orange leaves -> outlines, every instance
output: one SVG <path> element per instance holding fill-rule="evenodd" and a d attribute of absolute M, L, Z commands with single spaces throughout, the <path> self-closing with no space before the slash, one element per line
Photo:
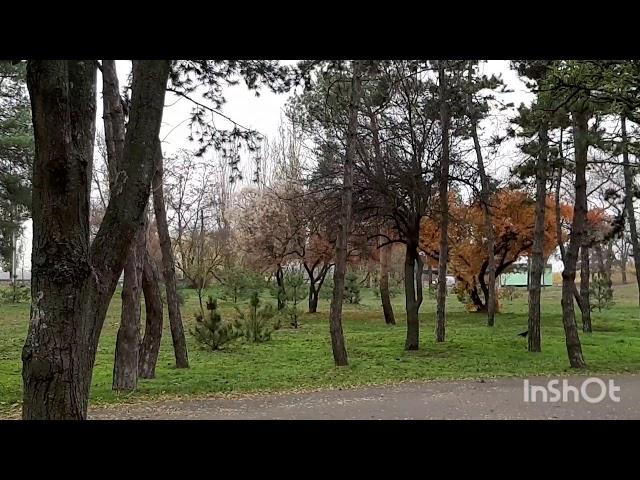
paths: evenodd
<path fill-rule="evenodd" d="M 449 267 L 459 280 L 470 285 L 477 285 L 478 277 L 486 268 L 488 256 L 484 223 L 484 209 L 480 203 L 467 204 L 453 196 L 450 200 L 449 257 Z M 535 200 L 522 190 L 500 190 L 491 200 L 490 210 L 496 239 L 495 248 L 496 268 L 499 269 L 515 261 L 522 255 L 530 252 L 533 242 L 533 235 L 535 219 Z M 438 259 L 439 237 L 438 218 L 426 218 L 422 221 L 420 246 L 431 258 Z M 550 255 L 556 246 L 554 201 L 550 195 L 546 201 L 544 255 Z"/>

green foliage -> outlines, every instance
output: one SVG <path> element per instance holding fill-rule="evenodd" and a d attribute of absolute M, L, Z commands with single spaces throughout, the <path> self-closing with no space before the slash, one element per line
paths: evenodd
<path fill-rule="evenodd" d="M 257 274 L 253 272 L 237 266 L 229 266 L 220 275 L 223 283 L 222 294 L 222 298 L 226 299 L 236 304 L 240 300 L 248 297 L 255 291 L 262 289 L 265 285 L 264 279 Z"/>
<path fill-rule="evenodd" d="M 345 291 L 344 298 L 348 303 L 353 304 L 359 304 L 361 299 L 360 292 L 359 278 L 355 272 L 350 272 L 345 275 Z"/>
<path fill-rule="evenodd" d="M 31 294 L 30 287 L 25 285 L 21 285 L 16 283 L 16 285 L 12 286 L 4 287 L 0 288 L 0 304 L 8 304 L 29 303 L 31 299 Z"/>
<path fill-rule="evenodd" d="M 270 320 L 274 317 L 276 312 L 271 304 L 267 304 L 260 308 L 260 299 L 257 291 L 253 291 L 249 300 L 249 307 L 246 313 L 241 310 L 237 305 L 234 305 L 238 318 L 238 325 L 241 325 L 242 334 L 247 342 L 254 343 L 261 343 L 270 340 L 273 328 L 270 324 Z"/>
<path fill-rule="evenodd" d="M 4 269 L 10 270 L 13 249 L 16 248 L 14 238 L 20 235 L 23 223 L 30 217 L 31 201 L 31 181 L 34 147 L 30 105 L 26 87 L 26 72 L 24 63 L 13 65 L 8 61 L 0 61 L 0 224 L 0 263 Z"/>
<path fill-rule="evenodd" d="M 319 293 L 319 297 L 320 299 L 329 300 L 332 298 L 334 285 L 332 276 L 327 276 L 323 284 L 323 286 Z"/>
<path fill-rule="evenodd" d="M 591 310 L 597 309 L 600 313 L 602 309 L 609 310 L 615 303 L 613 300 L 613 290 L 611 281 L 605 277 L 598 276 L 596 279 L 590 282 L 590 306 Z"/>
<path fill-rule="evenodd" d="M 297 329 L 299 325 L 299 319 L 302 313 L 302 312 L 298 307 L 298 303 L 307 297 L 306 283 L 301 273 L 286 274 L 284 281 L 285 285 L 285 296 L 284 296 L 286 303 L 285 311 L 290 320 L 290 325 Z"/>
<path fill-rule="evenodd" d="M 237 338 L 243 334 L 242 330 L 237 323 L 232 324 L 223 320 L 217 306 L 217 300 L 209 296 L 207 303 L 207 314 L 204 318 L 202 313 L 198 313 L 194 316 L 196 321 L 195 328 L 190 332 L 199 343 L 208 347 L 213 351 L 218 350 L 225 344 Z"/>

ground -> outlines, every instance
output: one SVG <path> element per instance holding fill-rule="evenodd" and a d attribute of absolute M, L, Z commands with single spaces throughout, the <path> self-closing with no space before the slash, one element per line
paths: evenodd
<path fill-rule="evenodd" d="M 160 399 L 186 399 L 204 395 L 231 396 L 248 393 L 305 392 L 423 380 L 470 380 L 574 373 L 569 370 L 560 313 L 560 289 L 550 286 L 543 291 L 542 353 L 533 354 L 526 352 L 526 339 L 516 335 L 527 329 L 526 292 L 511 301 L 505 301 L 494 328 L 488 328 L 483 314 L 467 313 L 453 294 L 448 298 L 447 341 L 438 345 L 434 340 L 435 299 L 427 295 L 421 311 L 421 349 L 416 352 L 405 352 L 403 348 L 405 333 L 403 299 L 399 295 L 393 299 L 398 325 L 385 326 L 377 297 L 369 290 L 364 291 L 362 305 L 346 305 L 344 327 L 350 364 L 346 369 L 333 367 L 327 323 L 328 300 L 321 300 L 318 314 L 304 316 L 299 329 L 284 327 L 274 333 L 272 340 L 255 346 L 238 341 L 218 353 L 199 349 L 192 336 L 187 333 L 191 368 L 186 370 L 175 369 L 166 313 L 164 333 L 156 379 L 141 381 L 137 392 L 127 395 L 118 395 L 111 391 L 114 346 L 120 309 L 119 295 L 114 297 L 100 342 L 93 379 L 91 407 L 119 404 L 131 404 Z M 615 286 L 616 305 L 607 311 L 593 312 L 594 334 L 580 334 L 588 368 L 583 374 L 640 372 L 640 322 L 636 286 Z M 15 416 L 19 410 L 21 395 L 21 350 L 27 330 L 29 304 L 3 305 L 0 310 L 0 416 Z M 191 291 L 182 310 L 188 331 L 193 325 L 193 314 L 197 309 L 197 299 Z M 221 301 L 223 318 L 231 318 L 233 308 Z M 276 302 L 265 292 L 264 301 Z"/>
<path fill-rule="evenodd" d="M 596 419 L 640 419 L 640 377 L 635 375 L 607 376 L 602 381 L 613 380 L 620 389 L 619 403 L 606 396 L 601 402 L 591 404 L 583 399 L 576 402 L 543 402 L 540 395 L 537 402 L 524 402 L 523 380 L 511 378 L 482 380 L 417 382 L 388 386 L 323 391 L 298 394 L 280 394 L 247 396 L 231 399 L 211 399 L 167 400 L 127 406 L 92 408 L 88 418 L 99 420 L 127 419 L 182 420 L 388 420 L 516 419 L 523 420 L 569 419 L 573 420 Z M 586 377 L 565 377 L 570 385 L 580 388 Z M 596 385 L 587 387 L 589 398 L 596 399 L 602 390 Z M 530 385 L 547 385 L 548 377 L 529 378 Z"/>

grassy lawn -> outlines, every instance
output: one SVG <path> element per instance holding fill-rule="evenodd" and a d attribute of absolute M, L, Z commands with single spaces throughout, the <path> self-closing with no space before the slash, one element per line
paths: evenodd
<path fill-rule="evenodd" d="M 436 345 L 434 337 L 435 299 L 427 297 L 421 309 L 421 351 L 403 352 L 405 330 L 402 296 L 393 299 L 398 326 L 385 326 L 378 300 L 371 291 L 364 290 L 361 306 L 345 305 L 344 327 L 350 363 L 348 368 L 333 367 L 327 320 L 329 305 L 327 300 L 321 300 L 318 314 L 303 316 L 301 328 L 295 330 L 286 326 L 274 333 L 270 342 L 254 345 L 237 341 L 218 352 L 202 351 L 188 334 L 188 342 L 191 368 L 185 371 L 174 368 L 173 355 L 166 311 L 164 332 L 156 379 L 140 381 L 138 391 L 128 395 L 117 395 L 111 391 L 114 347 L 120 312 L 120 295 L 114 297 L 101 338 L 94 371 L 91 404 L 130 402 L 163 396 L 271 391 L 285 391 L 387 383 L 421 379 L 450 379 L 557 374 L 569 371 L 560 312 L 560 289 L 548 286 L 543 293 L 542 354 L 531 354 L 526 351 L 526 340 L 516 335 L 526 329 L 527 319 L 526 291 L 520 298 L 505 302 L 493 328 L 485 327 L 485 315 L 468 313 L 453 295 L 449 296 L 448 309 L 447 341 Z M 632 284 L 615 288 L 615 305 L 611 310 L 593 313 L 594 334 L 580 334 L 588 367 L 587 373 L 604 372 L 640 372 L 640 310 L 637 306 L 637 288 Z M 17 411 L 21 399 L 21 350 L 27 330 L 29 305 L 0 305 L 0 416 Z M 191 328 L 194 313 L 197 309 L 197 297 L 192 292 L 187 298 L 183 313 L 187 329 Z M 221 301 L 222 312 L 231 312 L 230 306 Z"/>

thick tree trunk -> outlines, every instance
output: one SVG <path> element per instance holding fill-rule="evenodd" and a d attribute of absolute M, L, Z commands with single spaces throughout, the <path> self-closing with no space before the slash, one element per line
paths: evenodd
<path fill-rule="evenodd" d="M 347 259 L 348 254 L 347 245 L 351 220 L 353 173 L 353 165 L 355 156 L 357 137 L 358 115 L 361 93 L 360 61 L 354 60 L 353 66 L 347 135 L 347 145 L 344 163 L 341 208 L 339 223 L 339 230 L 336 243 L 336 259 L 334 271 L 334 285 L 329 318 L 332 348 L 335 364 L 339 366 L 346 366 L 348 361 L 342 325 L 342 310 Z"/>
<path fill-rule="evenodd" d="M 435 332 L 436 342 L 445 342 L 446 303 L 447 289 L 446 277 L 448 258 L 448 225 L 449 221 L 448 200 L 449 163 L 449 132 L 450 114 L 446 96 L 447 88 L 444 64 L 440 61 L 439 71 L 440 113 L 440 120 L 442 132 L 442 149 L 439 182 L 440 228 L 440 239 L 438 273 L 437 308 L 436 328 Z"/>
<path fill-rule="evenodd" d="M 419 305 L 416 297 L 415 278 L 415 270 L 418 254 L 417 256 L 416 246 L 407 244 L 406 248 L 404 270 L 405 301 L 407 320 L 407 331 L 405 345 L 405 350 L 419 350 Z"/>
<path fill-rule="evenodd" d="M 539 130 L 539 139 L 540 149 L 537 160 L 536 169 L 536 196 L 535 215 L 534 236 L 532 250 L 528 310 L 528 352 L 541 352 L 540 315 L 541 281 L 544 270 L 544 255 L 543 251 L 545 231 L 546 189 L 547 173 L 548 139 L 547 125 L 543 124 Z"/>
<path fill-rule="evenodd" d="M 380 269 L 379 290 L 386 325 L 395 325 L 395 319 L 391 302 L 389 284 L 389 266 L 391 250 L 391 245 L 380 246 Z"/>
<path fill-rule="evenodd" d="M 182 319 L 178 301 L 175 270 L 175 263 L 169 233 L 163 189 L 163 157 L 160 142 L 156 138 L 156 148 L 155 171 L 152 184 L 153 192 L 153 203 L 159 240 L 162 254 L 163 274 L 165 285 L 170 327 L 177 368 L 189 368 L 188 354 Z"/>
<path fill-rule="evenodd" d="M 592 332 L 590 300 L 589 290 L 590 286 L 590 267 L 589 246 L 583 245 L 580 250 L 581 258 L 580 289 L 579 291 L 580 295 L 580 299 L 582 306 L 582 320 L 583 330 L 586 334 Z"/>
<path fill-rule="evenodd" d="M 86 419 L 91 376 L 99 338 L 109 304 L 131 245 L 142 222 L 152 173 L 154 143 L 160 129 L 169 65 L 168 61 L 133 61 L 131 128 L 126 134 L 123 158 L 123 188 L 113 194 L 94 242 L 89 246 L 89 197 L 94 138 L 96 102 L 96 67 L 94 61 L 30 61 L 28 65 L 28 85 L 31 99 L 36 149 L 33 182 L 33 229 L 32 304 L 29 330 L 22 354 L 24 388 L 23 419 Z"/>
<path fill-rule="evenodd" d="M 137 384 L 140 337 L 140 320 L 141 316 L 140 307 L 142 288 L 143 259 L 146 251 L 146 230 L 143 226 L 139 231 L 135 242 L 131 248 L 125 264 L 123 281 L 121 319 L 116 339 L 112 389 L 116 391 L 132 391 L 136 389 Z"/>
<path fill-rule="evenodd" d="M 35 142 L 35 156 L 33 170 L 32 216 L 33 220 L 32 297 L 29 331 L 22 353 L 24 390 L 23 419 L 63 419 L 84 418 L 88 399 L 85 393 L 86 377 L 91 373 L 86 370 L 84 326 L 86 307 L 85 291 L 91 271 L 89 247 L 89 181 L 92 166 L 95 124 L 95 69 L 90 62 L 52 61 L 29 61 L 26 78 L 31 100 Z"/>
<path fill-rule="evenodd" d="M 148 251 L 144 251 L 142 286 L 144 292 L 146 317 L 145 324 L 144 336 L 140 346 L 139 357 L 139 376 L 142 378 L 150 379 L 155 377 L 155 370 L 159 353 L 163 326 L 163 306 L 159 284 L 159 275 L 155 264 Z"/>
<path fill-rule="evenodd" d="M 575 197 L 572 230 L 568 248 L 566 249 L 564 267 L 562 274 L 563 281 L 562 288 L 562 310 L 566 344 L 569 361 L 572 368 L 582 368 L 586 366 L 583 356 L 575 318 L 574 297 L 576 290 L 575 280 L 578 251 L 582 243 L 586 222 L 586 212 L 585 208 L 586 200 L 586 171 L 588 144 L 587 138 L 588 132 L 588 115 L 583 111 L 573 112 L 574 123 L 575 163 Z"/>
<path fill-rule="evenodd" d="M 626 126 L 626 118 L 622 115 L 621 120 L 622 148 L 623 154 L 623 169 L 625 189 L 625 210 L 629 227 L 632 247 L 632 253 L 634 261 L 635 271 L 639 294 L 638 301 L 640 306 L 640 245 L 638 239 L 634 206 L 633 200 L 634 198 L 634 177 L 629 159 L 628 148 L 628 142 Z"/>

